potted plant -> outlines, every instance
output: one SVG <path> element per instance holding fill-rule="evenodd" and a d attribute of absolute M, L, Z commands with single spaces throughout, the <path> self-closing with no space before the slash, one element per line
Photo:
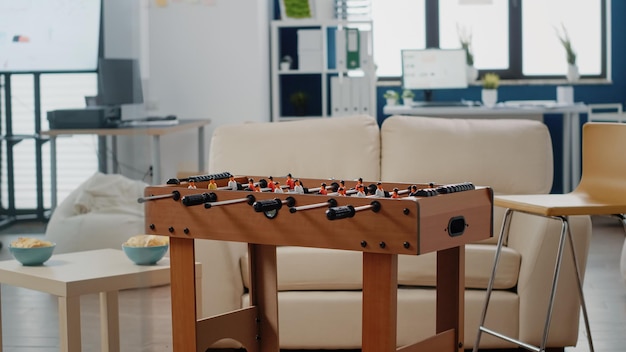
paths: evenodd
<path fill-rule="evenodd" d="M 404 105 L 411 105 L 415 96 L 414 92 L 412 90 L 408 89 L 404 89 L 402 93 L 402 98 Z"/>
<path fill-rule="evenodd" d="M 565 50 L 566 54 L 566 59 L 568 66 L 567 77 L 568 81 L 572 82 L 578 80 L 579 74 L 576 62 L 577 55 L 573 48 L 572 44 L 565 26 L 561 23 L 561 33 L 556 28 L 557 35 L 560 42 Z"/>
<path fill-rule="evenodd" d="M 495 73 L 486 73 L 483 77 L 483 88 L 481 93 L 483 105 L 489 107 L 494 107 L 497 101 L 497 89 L 499 85 L 500 81 L 499 75 Z"/>
<path fill-rule="evenodd" d="M 297 116 L 302 116 L 306 115 L 308 102 L 308 98 L 309 98 L 308 94 L 302 91 L 297 91 L 292 93 L 290 97 L 290 101 L 294 108 L 295 114 Z"/>
<path fill-rule="evenodd" d="M 471 32 L 457 25 L 457 30 L 461 47 L 465 52 L 466 56 L 467 78 L 468 82 L 474 82 L 478 77 L 478 70 L 474 66 L 474 56 L 471 45 L 472 40 L 472 36 Z"/>
<path fill-rule="evenodd" d="M 399 98 L 399 93 L 393 90 L 387 90 L 383 95 L 386 100 L 387 105 L 390 106 L 396 105 L 397 102 Z"/>

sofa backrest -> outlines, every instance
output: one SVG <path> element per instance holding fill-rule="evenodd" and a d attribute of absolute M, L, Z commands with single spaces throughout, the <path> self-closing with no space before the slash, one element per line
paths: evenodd
<path fill-rule="evenodd" d="M 244 123 L 232 125 L 223 125 L 216 128 L 211 139 L 208 164 L 210 173 L 229 171 L 235 175 L 250 176 L 283 176 L 290 173 L 296 177 L 317 178 L 354 179 L 361 177 L 367 180 L 378 180 L 380 176 L 380 131 L 376 120 L 369 116 L 350 116 L 346 117 L 309 119 L 276 123 Z"/>
<path fill-rule="evenodd" d="M 550 193 L 553 180 L 553 157 L 551 139 L 548 129 L 542 122 L 522 119 L 460 119 L 405 116 L 392 116 L 384 120 L 381 129 L 381 177 L 382 181 L 453 183 L 469 181 L 476 185 L 489 186 L 498 194 L 525 194 Z"/>

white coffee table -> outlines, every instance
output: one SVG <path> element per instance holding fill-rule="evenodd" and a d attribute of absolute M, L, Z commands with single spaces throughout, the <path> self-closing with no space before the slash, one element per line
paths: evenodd
<path fill-rule="evenodd" d="M 15 260 L 0 261 L 0 283 L 49 293 L 58 297 L 60 351 L 81 351 L 80 295 L 98 293 L 100 297 L 101 331 L 101 351 L 120 351 L 118 295 L 119 290 L 156 286 L 170 283 L 170 273 L 169 258 L 164 258 L 155 265 L 147 266 L 134 265 L 121 250 L 109 249 L 97 250 L 54 255 L 42 266 L 24 266 Z M 197 283 L 196 287 L 200 289 L 201 269 L 200 264 L 196 263 L 195 275 Z M 0 352 L 2 351 L 2 325 L 0 319 Z"/>

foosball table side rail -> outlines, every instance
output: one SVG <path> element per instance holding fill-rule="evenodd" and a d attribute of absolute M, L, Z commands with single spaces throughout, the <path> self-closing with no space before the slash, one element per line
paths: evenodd
<path fill-rule="evenodd" d="M 146 233 L 173 237 L 230 241 L 263 244 L 329 248 L 383 253 L 410 254 L 415 255 L 478 241 L 491 236 L 493 219 L 491 189 L 482 187 L 467 191 L 432 197 L 376 198 L 367 198 L 321 195 L 217 190 L 209 192 L 170 186 L 150 186 L 145 189 L 145 197 L 169 196 L 173 191 L 179 194 L 178 200 L 162 199 L 145 203 L 146 217 Z M 215 201 L 188 206 L 183 204 L 186 198 L 201 196 L 208 199 L 210 193 Z M 329 212 L 334 209 L 353 213 L 334 220 L 329 220 Z M 318 205 L 325 205 L 305 210 L 291 211 L 295 208 L 304 208 Z M 263 204 L 269 204 L 271 210 L 263 210 Z M 219 206 L 209 204 L 224 204 Z"/>

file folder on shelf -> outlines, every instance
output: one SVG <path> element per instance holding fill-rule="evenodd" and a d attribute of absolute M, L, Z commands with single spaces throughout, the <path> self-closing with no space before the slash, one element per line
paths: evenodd
<path fill-rule="evenodd" d="M 336 69 L 341 72 L 346 70 L 346 35 L 345 30 L 338 28 L 335 32 L 335 47 Z"/>
<path fill-rule="evenodd" d="M 346 65 L 347 69 L 356 69 L 360 67 L 360 45 L 359 30 L 356 28 L 346 28 Z"/>

